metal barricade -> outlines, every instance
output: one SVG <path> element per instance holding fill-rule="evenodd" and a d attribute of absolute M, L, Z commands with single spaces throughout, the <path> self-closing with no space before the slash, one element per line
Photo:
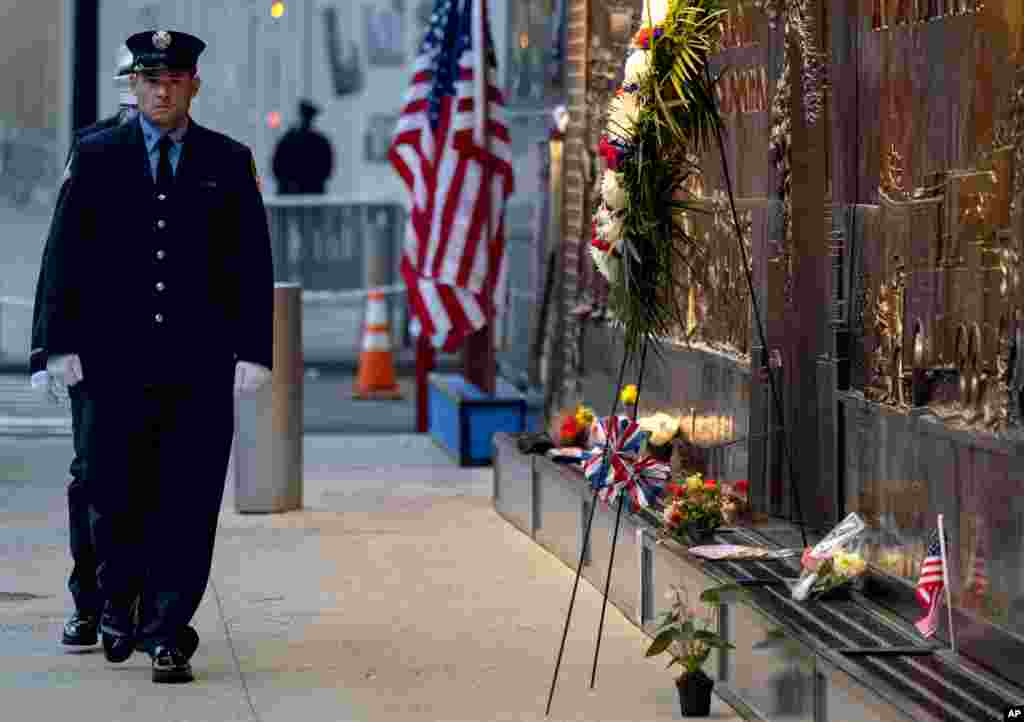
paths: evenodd
<path fill-rule="evenodd" d="M 299 283 L 304 290 L 304 350 L 307 361 L 328 363 L 350 360 L 356 356 L 360 347 L 367 288 L 386 289 L 388 314 L 393 348 L 408 348 L 411 344 L 408 334 L 405 294 L 396 289 L 401 285 L 398 269 L 407 211 L 400 204 L 357 197 L 315 196 L 286 196 L 265 198 L 273 249 L 275 281 Z"/>

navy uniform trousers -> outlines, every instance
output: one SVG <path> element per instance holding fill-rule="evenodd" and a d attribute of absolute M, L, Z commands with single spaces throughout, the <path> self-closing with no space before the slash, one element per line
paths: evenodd
<path fill-rule="evenodd" d="M 208 582 L 233 433 L 233 367 L 226 366 L 206 381 L 186 384 L 157 384 L 127 389 L 101 389 L 92 394 L 89 405 L 94 415 L 86 489 L 91 502 L 91 530 L 99 556 L 97 575 L 100 588 L 109 602 L 101 624 L 105 631 L 135 636 L 147 647 L 173 639 L 176 631 L 189 623 L 198 608 Z M 132 629 L 131 606 L 141 590 L 138 629 Z"/>
<path fill-rule="evenodd" d="M 51 355 L 79 353 L 85 378 L 77 392 L 89 414 L 82 440 L 86 460 L 84 476 L 99 591 L 106 602 L 100 628 L 109 633 L 136 636 L 144 649 L 173 640 L 194 615 L 207 585 L 233 430 L 233 379 L 235 362 L 241 359 L 272 368 L 273 278 L 269 231 L 249 148 L 191 122 L 170 190 L 156 188 L 138 120 L 84 138 L 72 163 L 66 200 L 55 224 L 52 249 L 45 255 L 38 327 L 40 344 Z M 132 626 L 131 605 L 139 596 L 138 629 Z M 104 190 L 114 181 L 124 190 L 116 199 Z"/>
<path fill-rule="evenodd" d="M 70 479 L 67 490 L 69 525 L 69 544 L 73 565 L 68 580 L 68 587 L 74 600 L 76 611 L 84 616 L 98 617 L 104 605 L 98 590 L 96 578 L 96 558 L 91 536 L 88 496 L 85 481 L 87 462 L 86 452 L 93 416 L 87 393 L 77 385 L 69 390 L 71 411 L 74 457 L 69 469 Z M 47 352 L 41 345 L 38 320 L 41 294 L 46 286 L 42 272 L 36 286 L 33 322 L 32 354 L 30 362 L 30 373 L 46 370 Z M 127 122 L 134 117 L 135 108 L 121 108 L 117 114 L 75 132 L 69 157 L 73 157 L 77 144 L 83 139 L 101 131 Z M 55 204 L 54 219 L 44 247 L 44 259 L 40 268 L 45 269 L 54 226 L 61 212 L 66 185 L 62 184 Z"/>

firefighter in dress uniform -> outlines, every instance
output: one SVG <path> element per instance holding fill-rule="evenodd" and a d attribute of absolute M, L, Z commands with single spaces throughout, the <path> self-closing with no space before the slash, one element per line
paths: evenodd
<path fill-rule="evenodd" d="M 59 388 L 48 372 L 46 349 L 41 347 L 39 322 L 40 296 L 46 284 L 41 272 L 36 288 L 30 361 L 31 386 L 38 390 L 46 390 L 55 398 L 62 399 L 66 393 L 70 399 L 74 453 L 68 486 L 69 538 L 72 566 L 67 584 L 75 605 L 75 611 L 62 628 L 62 644 L 72 647 L 91 646 L 98 642 L 98 621 L 103 605 L 96 585 L 96 565 L 89 524 L 89 511 L 84 480 L 84 468 L 87 464 L 85 450 L 91 417 L 87 394 L 80 384 L 68 389 Z M 123 44 L 117 51 L 114 81 L 119 94 L 119 108 L 116 114 L 74 132 L 68 159 L 72 158 L 79 141 L 100 131 L 132 121 L 137 113 L 136 100 L 131 88 L 132 54 Z M 54 224 L 62 210 L 67 184 L 65 175 L 57 195 L 51 229 L 44 246 L 42 268 L 46 267 L 46 256 L 50 247 Z M 116 193 L 116 183 L 111 191 Z"/>
<path fill-rule="evenodd" d="M 133 55 L 134 89 L 140 112 L 135 120 L 82 139 L 71 161 L 62 212 L 55 221 L 40 300 L 39 347 L 47 350 L 51 372 L 87 390 L 92 413 L 85 474 L 99 590 L 104 602 L 99 626 L 106 659 L 122 663 L 137 647 L 151 655 L 153 682 L 187 682 L 193 679 L 190 659 L 199 639 L 189 625 L 207 586 L 233 431 L 233 393 L 253 392 L 269 380 L 272 361 L 273 278 L 269 234 L 252 153 L 246 146 L 194 122 L 188 112 L 200 86 L 196 63 L 206 43 L 186 33 L 160 30 L 133 34 L 126 43 Z M 113 177 L 124 187 L 118 195 L 103 192 Z"/>

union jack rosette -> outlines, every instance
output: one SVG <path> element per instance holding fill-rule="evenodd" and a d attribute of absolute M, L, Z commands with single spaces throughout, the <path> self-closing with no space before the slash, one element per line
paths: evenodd
<path fill-rule="evenodd" d="M 624 491 L 636 507 L 649 507 L 648 497 L 657 493 L 655 486 L 663 482 L 670 472 L 668 465 L 648 457 L 640 459 L 640 451 L 649 432 L 641 430 L 638 424 L 625 416 L 613 416 L 594 420 L 589 438 L 593 446 L 584 462 L 584 473 L 592 488 L 603 502 L 610 504 Z"/>

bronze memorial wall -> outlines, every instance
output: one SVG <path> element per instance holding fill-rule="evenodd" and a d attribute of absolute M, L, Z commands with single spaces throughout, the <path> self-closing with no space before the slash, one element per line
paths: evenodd
<path fill-rule="evenodd" d="M 768 343 L 763 347 L 752 315 L 717 146 L 701 158 L 702 178 L 692 189 L 709 213 L 693 214 L 692 229 L 707 241 L 713 260 L 704 279 L 688 278 L 687 321 L 644 375 L 645 407 L 718 420 L 719 441 L 745 439 L 745 453 L 729 474 L 748 479 L 758 511 L 797 520 L 797 509 L 810 528 L 826 529 L 851 510 L 862 513 L 872 526 L 873 597 L 913 621 L 921 615 L 912 594 L 927 538 L 941 512 L 947 521 L 958 645 L 966 656 L 1024 684 L 1024 642 L 1024 148 L 1024 2 L 1009 0 L 728 0 L 723 46 L 713 60 L 722 77 L 718 98 L 726 122 L 725 151 Z M 578 364 L 582 399 L 598 409 L 610 402 L 620 352 L 615 328 L 594 314 L 582 326 Z M 771 362 L 778 367 L 786 436 L 794 455 L 791 475 L 765 377 L 753 372 Z"/>
<path fill-rule="evenodd" d="M 837 346 L 842 353 L 837 391 L 839 474 L 846 510 L 860 511 L 876 529 L 871 558 L 882 579 L 914 583 L 938 512 L 948 520 L 956 628 L 962 652 L 1019 682 L 1023 679 L 1018 634 L 1024 630 L 1024 577 L 1021 573 L 1024 507 L 1024 429 L 1021 424 L 1021 390 L 1024 386 L 1024 286 L 1021 275 L 1024 210 L 1024 10 L 1019 0 L 873 1 L 833 4 L 832 93 L 836 107 L 832 127 L 832 183 L 841 269 L 832 292 Z"/>

